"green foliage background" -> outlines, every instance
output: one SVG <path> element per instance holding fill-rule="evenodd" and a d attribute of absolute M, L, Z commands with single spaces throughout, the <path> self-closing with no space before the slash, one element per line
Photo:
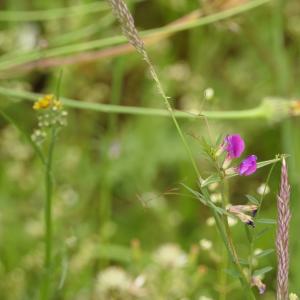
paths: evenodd
<path fill-rule="evenodd" d="M 53 299 L 106 299 L 97 290 L 97 274 L 112 265 L 122 267 L 133 277 L 143 274 L 149 274 L 147 289 L 151 299 L 199 299 L 203 295 L 219 300 L 218 283 L 220 272 L 221 243 L 214 227 L 207 226 L 208 210 L 187 194 L 180 183 L 196 188 L 196 180 L 183 147 L 170 119 L 150 116 L 116 115 L 69 108 L 68 125 L 60 134 L 56 148 L 54 164 L 55 182 L 54 208 L 55 264 L 52 283 Z M 256 107 L 265 96 L 299 97 L 300 3 L 296 0 L 289 0 L 281 10 L 276 8 L 277 2 L 273 1 L 228 20 L 180 32 L 147 47 L 165 88 L 175 107 L 182 110 L 200 109 L 205 88 L 212 87 L 215 92 L 214 98 L 204 104 L 206 110 L 236 110 Z M 62 16 L 31 21 L 7 20 L 10 11 L 29 10 L 46 10 L 88 4 L 92 1 L 44 0 L 8 0 L 0 2 L 0 66 L 1 86 L 16 90 L 26 90 L 38 93 L 54 93 L 60 69 L 64 69 L 60 95 L 85 102 L 165 108 L 148 74 L 145 64 L 135 52 L 86 62 L 76 61 L 69 65 L 35 68 L 28 71 L 14 66 L 19 59 L 39 48 L 39 58 L 43 58 L 43 49 L 67 46 L 76 49 L 77 44 L 119 35 L 121 31 L 107 5 L 103 11 L 86 11 L 82 7 L 79 14 L 70 11 Z M 42 167 L 31 147 L 14 127 L 0 118 L 0 299 L 36 299 L 42 271 L 44 183 Z M 239 133 L 245 138 L 247 154 L 255 153 L 260 160 L 272 159 L 277 153 L 287 153 L 292 187 L 291 264 L 290 289 L 299 294 L 300 270 L 299 240 L 297 230 L 300 224 L 299 209 L 299 184 L 300 154 L 299 119 L 291 118 L 280 122 L 270 123 L 262 119 L 215 121 L 208 122 L 213 135 Z M 211 7 L 197 1 L 165 0 L 129 2 L 138 28 L 142 30 L 160 27 L 185 15 L 198 8 L 205 13 L 220 11 L 220 6 Z M 36 125 L 36 116 L 31 103 L 2 93 L 0 107 L 4 111 L 30 135 Z M 211 170 L 201 155 L 199 142 L 191 136 L 207 136 L 207 129 L 203 120 L 180 120 L 181 125 L 204 176 L 208 176 Z M 153 255 L 160 246 L 171 242 L 184 250 L 189 258 L 189 265 L 185 268 L 166 268 L 154 262 Z M 231 180 L 232 203 L 246 202 L 245 194 L 255 195 L 258 187 L 266 178 L 268 171 L 266 167 L 250 177 Z M 271 192 L 266 196 L 262 212 L 263 217 L 276 218 L 276 196 L 279 180 L 278 165 L 270 181 Z M 276 259 L 274 253 L 259 260 L 259 269 L 270 264 L 274 269 L 264 277 L 268 292 L 261 299 L 274 299 L 276 280 Z M 246 255 L 246 238 L 242 223 L 233 228 L 235 240 L 241 253 Z M 241 299 L 243 294 L 236 280 L 228 276 L 228 299 Z M 256 248 L 274 248 L 275 226 L 257 242 Z M 213 241 L 213 250 L 208 252 L 197 247 L 201 238 Z M 112 295 L 110 299 L 134 299 L 127 295 Z M 12 63 L 11 68 L 4 65 L 9 59 Z"/>

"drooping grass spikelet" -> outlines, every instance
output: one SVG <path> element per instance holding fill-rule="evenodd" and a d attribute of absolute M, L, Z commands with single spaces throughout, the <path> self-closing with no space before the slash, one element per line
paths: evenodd
<path fill-rule="evenodd" d="M 282 162 L 281 177 L 280 189 L 279 193 L 277 197 L 277 206 L 278 212 L 277 227 L 276 246 L 278 263 L 277 280 L 277 300 L 288 300 L 288 282 L 289 260 L 289 249 L 288 245 L 289 239 L 289 224 L 291 216 L 289 207 L 290 193 L 290 186 L 288 182 L 288 173 L 285 159 L 283 158 Z"/>
<path fill-rule="evenodd" d="M 144 43 L 140 37 L 134 23 L 134 20 L 127 6 L 123 0 L 108 0 L 110 3 L 114 12 L 118 19 L 121 25 L 123 33 L 127 37 L 128 41 L 132 44 L 141 55 L 146 62 L 149 68 L 150 73 L 157 86 L 159 92 L 162 96 L 166 105 L 168 110 L 172 112 L 172 108 L 170 104 L 169 99 L 166 95 L 161 84 L 157 74 L 153 65 L 149 57 L 147 52 L 144 47 Z"/>
<path fill-rule="evenodd" d="M 123 32 L 123 33 L 131 44 L 135 47 L 137 51 L 143 55 L 144 55 L 144 44 L 139 35 L 134 23 L 134 20 L 128 8 L 125 3 L 121 0 L 108 0 L 116 16 L 121 24 Z"/>

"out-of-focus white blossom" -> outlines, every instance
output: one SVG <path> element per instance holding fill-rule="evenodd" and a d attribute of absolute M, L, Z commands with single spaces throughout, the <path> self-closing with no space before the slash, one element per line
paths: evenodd
<path fill-rule="evenodd" d="M 212 243 L 210 240 L 205 239 L 201 239 L 199 243 L 199 244 L 201 248 L 201 249 L 205 250 L 209 250 L 211 249 L 213 244 Z"/>
<path fill-rule="evenodd" d="M 205 88 L 204 95 L 204 96 L 207 100 L 211 100 L 214 96 L 214 90 L 211 88 L 207 88 L 206 90 Z"/>
<path fill-rule="evenodd" d="M 262 183 L 257 189 L 257 193 L 260 195 L 265 195 L 269 193 L 270 192 L 270 188 L 269 187 L 266 183 Z"/>
<path fill-rule="evenodd" d="M 228 217 L 228 224 L 230 227 L 235 226 L 238 222 L 236 218 L 229 216 Z"/>
<path fill-rule="evenodd" d="M 212 193 L 210 197 L 210 198 L 213 203 L 217 203 L 222 201 L 222 195 L 219 193 Z"/>
<path fill-rule="evenodd" d="M 97 296 L 102 297 L 99 299 L 108 299 L 115 294 L 120 295 L 128 293 L 132 283 L 130 276 L 122 269 L 117 267 L 109 267 L 103 271 L 98 274 L 96 281 L 96 290 Z"/>
<path fill-rule="evenodd" d="M 208 226 L 212 226 L 215 225 L 215 219 L 213 217 L 209 217 L 206 221 L 206 225 Z"/>
<path fill-rule="evenodd" d="M 178 245 L 174 244 L 166 244 L 162 246 L 154 253 L 154 260 L 159 264 L 165 267 L 183 267 L 187 262 L 187 257 L 186 253 L 182 251 Z"/>
<path fill-rule="evenodd" d="M 299 300 L 299 296 L 298 298 L 297 294 L 293 293 L 290 293 L 289 296 L 289 300 Z"/>

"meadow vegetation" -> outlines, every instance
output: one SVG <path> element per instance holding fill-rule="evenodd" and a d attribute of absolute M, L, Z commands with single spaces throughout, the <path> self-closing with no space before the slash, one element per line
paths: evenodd
<path fill-rule="evenodd" d="M 122 5 L 122 1 L 63 0 L 6 0 L 0 3 L 0 98 L 0 299 L 128 300 L 135 299 L 155 300 L 276 299 L 276 281 L 278 265 L 275 247 L 277 211 L 277 195 L 288 198 L 289 191 L 286 168 L 281 169 L 282 161 L 287 161 L 291 189 L 290 206 L 291 212 L 289 258 L 290 262 L 289 291 L 300 295 L 299 187 L 300 177 L 299 99 L 300 3 L 296 0 L 201 0 L 127 0 L 128 12 Z M 280 219 L 285 230 L 289 219 L 287 215 Z M 278 295 L 277 300 L 288 300 L 287 295 Z M 296 295 L 290 295 L 290 300 L 297 299 Z"/>

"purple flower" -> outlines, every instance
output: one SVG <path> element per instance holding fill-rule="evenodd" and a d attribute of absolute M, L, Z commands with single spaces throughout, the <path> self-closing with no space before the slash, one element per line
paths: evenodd
<path fill-rule="evenodd" d="M 255 155 L 251 155 L 244 159 L 238 167 L 237 170 L 240 175 L 248 176 L 252 174 L 256 171 L 257 167 L 257 158 Z"/>
<path fill-rule="evenodd" d="M 234 135 L 229 135 L 225 137 L 224 149 L 228 154 L 228 158 L 231 159 L 240 157 L 245 148 L 245 144 L 243 139 L 242 139 L 240 135 L 236 134 L 232 134 Z"/>
<path fill-rule="evenodd" d="M 259 292 L 259 294 L 263 294 L 264 293 L 266 289 L 266 285 L 264 284 L 259 276 L 253 276 L 251 279 L 252 286 L 256 286 L 258 288 Z"/>

